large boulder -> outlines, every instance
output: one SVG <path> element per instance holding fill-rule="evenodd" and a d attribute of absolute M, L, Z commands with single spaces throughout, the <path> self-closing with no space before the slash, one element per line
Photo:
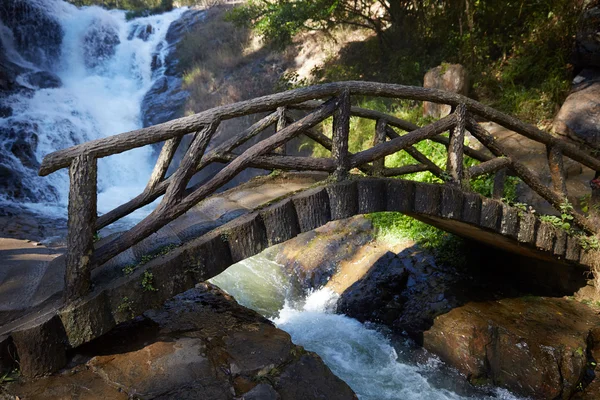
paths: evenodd
<path fill-rule="evenodd" d="M 52 73 L 48 71 L 38 71 L 27 74 L 24 78 L 29 84 L 40 89 L 54 88 L 58 88 L 62 86 L 62 81 L 57 75 Z"/>
<path fill-rule="evenodd" d="M 41 380 L 8 384 L 4 386 L 5 393 L 27 399 L 66 398 L 87 392 L 87 398 L 98 399 L 156 398 L 165 399 L 265 399 L 298 400 L 315 399 L 352 400 L 357 398 L 346 384 L 334 375 L 317 355 L 293 344 L 289 335 L 255 312 L 239 305 L 236 301 L 216 287 L 208 284 L 201 284 L 196 288 L 181 294 L 166 302 L 162 308 L 145 313 L 144 317 L 122 325 L 97 340 L 77 349 L 69 368 L 54 376 Z"/>
<path fill-rule="evenodd" d="M 575 140 L 600 149 L 600 70 L 585 69 L 574 79 L 572 92 L 565 101 L 553 122 L 553 128 L 556 133 L 563 135 Z"/>
<path fill-rule="evenodd" d="M 469 80 L 467 70 L 461 64 L 443 64 L 430 70 L 425 74 L 423 87 L 427 88 L 438 89 L 458 93 L 463 95 L 467 95 L 469 90 Z M 451 107 L 447 105 L 443 105 L 429 102 L 424 102 L 424 116 L 430 116 L 436 118 L 444 117 L 450 113 Z"/>
<path fill-rule="evenodd" d="M 594 341 L 590 332 L 600 326 L 600 320 L 594 311 L 579 302 L 560 298 L 546 298 L 529 296 L 520 298 L 508 298 L 496 301 L 470 302 L 436 318 L 432 327 L 424 333 L 424 347 L 461 372 L 473 383 L 492 383 L 533 399 L 568 399 L 587 384 L 594 375 L 595 362 L 589 358 L 594 347 Z"/>

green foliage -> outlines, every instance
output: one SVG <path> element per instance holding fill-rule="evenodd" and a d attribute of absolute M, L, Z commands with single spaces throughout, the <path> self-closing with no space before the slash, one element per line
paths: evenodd
<path fill-rule="evenodd" d="M 117 312 L 121 313 L 125 313 L 129 314 L 130 318 L 136 317 L 135 316 L 133 309 L 133 301 L 131 300 L 127 297 L 123 297 L 120 303 L 117 308 Z"/>
<path fill-rule="evenodd" d="M 159 290 L 154 286 L 154 276 L 152 272 L 148 271 L 144 271 L 142 278 L 141 285 L 144 291 L 150 291 L 154 292 Z"/>
<path fill-rule="evenodd" d="M 579 241 L 581 248 L 585 251 L 599 251 L 600 249 L 600 241 L 597 236 L 587 236 L 583 234 L 579 236 Z"/>
<path fill-rule="evenodd" d="M 13 382 L 17 380 L 20 373 L 18 367 L 13 369 L 5 372 L 4 374 L 0 375 L 0 385 L 6 383 Z"/>
<path fill-rule="evenodd" d="M 398 212 L 379 212 L 366 215 L 371 221 L 375 230 L 377 238 L 384 241 L 396 242 L 400 240 L 413 240 L 422 248 L 432 251 L 436 256 L 437 260 L 441 262 L 456 266 L 464 265 L 465 261 L 464 242 L 458 237 Z"/>
<path fill-rule="evenodd" d="M 133 273 L 138 267 L 143 265 L 158 257 L 165 255 L 172 251 L 179 246 L 172 244 L 160 247 L 157 251 L 150 254 L 143 255 L 139 263 L 126 265 L 122 270 L 125 275 L 129 275 Z"/>
<path fill-rule="evenodd" d="M 560 216 L 548 215 L 543 215 L 539 217 L 541 221 L 549 223 L 558 228 L 564 230 L 569 233 L 573 233 L 572 224 L 573 218 L 574 208 L 566 198 L 560 205 Z"/>

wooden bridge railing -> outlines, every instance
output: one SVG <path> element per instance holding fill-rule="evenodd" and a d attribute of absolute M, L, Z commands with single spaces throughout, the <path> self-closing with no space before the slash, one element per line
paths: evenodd
<path fill-rule="evenodd" d="M 272 169 L 330 172 L 337 180 L 345 179 L 353 167 L 373 176 L 398 176 L 421 171 L 429 171 L 447 183 L 468 190 L 470 179 L 488 173 L 496 173 L 494 197 L 501 197 L 506 171 L 510 171 L 558 210 L 567 197 L 563 156 L 568 157 L 596 171 L 600 171 L 600 160 L 585 150 L 466 97 L 457 94 L 426 88 L 367 82 L 340 82 L 298 89 L 220 107 L 158 125 L 89 142 L 50 154 L 43 160 L 39 174 L 46 175 L 63 168 L 69 168 L 71 180 L 68 213 L 68 247 L 65 283 L 65 300 L 73 301 L 90 291 L 91 271 L 150 235 L 183 214 L 248 167 Z M 96 210 L 97 187 L 97 159 L 163 141 L 165 142 L 145 190 L 132 200 L 99 217 Z M 422 128 L 388 114 L 351 106 L 351 96 L 369 96 L 427 101 L 451 105 L 454 110 L 451 114 Z M 537 172 L 531 170 L 517 159 L 475 120 L 474 116 L 497 123 L 546 146 L 553 184 L 552 188 L 546 187 Z M 135 226 L 117 238 L 95 250 L 93 240 L 95 232 L 162 196 L 163 199 L 153 212 Z M 348 149 L 351 116 L 377 121 L 372 148 L 352 154 Z M 332 152 L 330 158 L 320 158 L 288 156 L 281 152 L 287 142 L 302 133 Z M 260 113 L 268 113 L 251 126 L 207 151 L 220 123 L 225 120 Z M 425 139 L 446 145 L 448 156 L 445 170 L 439 167 L 413 146 Z M 215 161 L 227 164 L 207 182 L 189 188 L 190 178 Z M 176 171 L 167 177 L 167 172 L 183 136 L 191 133 L 195 134 Z M 406 150 L 418 163 L 392 168 L 385 168 L 384 157 Z M 233 150 L 275 125 L 274 133 L 239 154 L 234 154 Z M 583 215 L 573 211 L 573 221 L 586 232 L 596 232 L 596 227 Z M 464 145 L 467 130 L 490 151 L 493 156 Z M 330 117 L 333 121 L 332 139 L 314 128 Z M 464 162 L 465 155 L 481 162 L 467 169 Z M 292 119 L 292 110 L 306 114 L 297 120 Z M 409 132 L 401 136 L 396 129 Z M 449 131 L 449 137 L 440 135 Z"/>

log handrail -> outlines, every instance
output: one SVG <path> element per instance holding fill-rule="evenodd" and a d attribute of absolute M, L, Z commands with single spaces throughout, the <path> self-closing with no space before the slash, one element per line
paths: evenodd
<path fill-rule="evenodd" d="M 289 106 L 311 100 L 334 96 L 346 90 L 351 95 L 394 98 L 434 102 L 457 106 L 462 103 L 470 113 L 499 124 L 524 136 L 547 145 L 556 146 L 567 156 L 595 170 L 600 170 L 600 160 L 573 144 L 564 141 L 533 126 L 462 95 L 435 89 L 401 85 L 358 81 L 345 81 L 301 88 L 223 106 L 146 128 L 92 141 L 52 153 L 45 157 L 40 167 L 39 174 L 44 176 L 60 169 L 68 167 L 76 156 L 87 152 L 97 159 L 147 145 L 160 142 L 196 131 L 201 126 L 216 120 L 224 120 L 264 112 L 270 112 L 282 106 Z"/>
<path fill-rule="evenodd" d="M 399 85 L 350 81 L 314 86 L 271 95 L 220 107 L 154 126 L 93 141 L 55 152 L 44 158 L 38 174 L 45 175 L 66 167 L 70 168 L 69 221 L 65 299 L 70 302 L 85 295 L 91 286 L 91 270 L 105 263 L 166 225 L 221 187 L 246 168 L 329 172 L 337 181 L 346 179 L 354 167 L 368 175 L 390 177 L 428 171 L 445 183 L 466 191 L 470 190 L 470 180 L 485 174 L 495 174 L 492 198 L 502 198 L 507 172 L 515 175 L 559 211 L 568 197 L 563 157 L 568 157 L 596 171 L 600 171 L 600 160 L 585 149 L 567 142 L 464 96 L 438 90 Z M 106 214 L 98 217 L 96 209 L 96 166 L 98 158 L 165 141 L 145 189 L 140 195 Z M 352 95 L 421 100 L 451 105 L 453 110 L 450 115 L 422 127 L 383 112 L 352 106 Z M 551 188 L 547 187 L 536 173 L 520 162 L 500 143 L 475 120 L 476 116 L 499 124 L 546 146 L 548 163 L 553 184 Z M 156 208 L 138 224 L 94 251 L 93 238 L 95 232 L 165 194 L 164 198 Z M 372 147 L 352 154 L 348 149 L 352 117 L 375 120 Z M 331 152 L 328 158 L 290 156 L 285 153 L 285 144 L 298 135 L 304 135 Z M 211 148 L 211 141 L 222 121 L 254 114 L 260 117 L 259 121 Z M 440 167 L 414 146 L 424 141 L 430 141 L 443 145 L 447 153 L 446 166 Z M 212 163 L 224 163 L 224 167 L 208 180 L 189 187 L 192 177 Z M 400 151 L 408 153 L 417 163 L 391 168 L 385 167 L 385 157 Z M 573 222 L 588 233 L 598 232 L 598 227 L 583 215 L 573 211 Z M 178 166 L 171 165 L 184 134 L 195 134 Z M 485 147 L 486 151 L 475 149 L 464 143 L 468 131 Z M 332 119 L 331 138 L 314 128 Z M 267 136 L 240 153 L 239 147 L 266 131 Z M 465 157 L 475 159 L 479 164 L 466 168 Z M 407 132 L 400 135 L 396 129 Z M 169 168 L 175 171 L 167 176 Z"/>

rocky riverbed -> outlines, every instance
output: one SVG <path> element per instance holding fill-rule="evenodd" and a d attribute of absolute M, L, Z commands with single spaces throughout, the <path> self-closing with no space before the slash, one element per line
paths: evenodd
<path fill-rule="evenodd" d="M 162 308 L 146 312 L 143 316 L 120 326 L 104 336 L 75 350 L 70 356 L 69 366 L 56 375 L 32 381 L 20 381 L 0 386 L 5 398 L 37 399 L 60 398 L 99 399 L 227 399 L 265 400 L 288 399 L 356 399 L 352 390 L 326 367 L 318 356 L 292 343 L 289 335 L 255 312 L 239 305 L 235 300 L 210 284 L 200 284 L 196 288 L 179 295 L 165 303 Z"/>
<path fill-rule="evenodd" d="M 362 217 L 333 222 L 308 234 L 300 235 L 273 252 L 304 291 L 324 285 L 339 293 L 336 311 L 362 321 L 383 324 L 399 335 L 407 335 L 461 373 L 473 385 L 491 384 L 507 388 L 514 393 L 536 399 L 597 398 L 596 361 L 600 355 L 600 319 L 598 311 L 584 295 L 586 287 L 574 296 L 547 296 L 546 286 L 529 285 L 529 292 L 521 285 L 511 284 L 511 276 L 502 279 L 494 265 L 485 263 L 485 257 L 502 259 L 503 255 L 490 249 L 470 249 L 476 254 L 468 257 L 466 265 L 453 266 L 438 262 L 434 255 L 409 242 L 393 246 L 374 241 L 369 221 Z M 339 238 L 352 231 L 347 245 Z"/>

